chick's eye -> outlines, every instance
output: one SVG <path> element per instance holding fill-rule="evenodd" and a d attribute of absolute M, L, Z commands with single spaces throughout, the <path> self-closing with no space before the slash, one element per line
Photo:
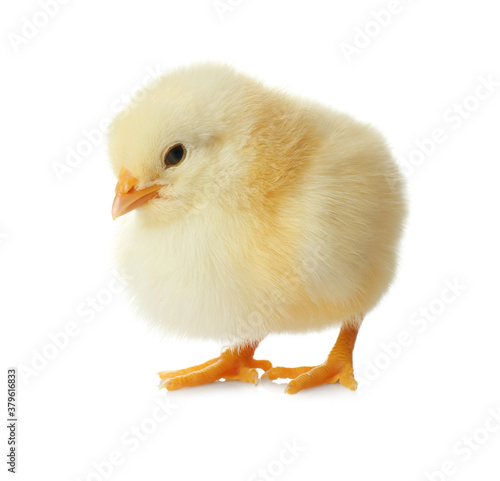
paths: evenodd
<path fill-rule="evenodd" d="M 166 154 L 164 158 L 164 163 L 166 167 L 178 164 L 183 160 L 186 154 L 185 147 L 181 144 L 177 144 L 170 148 Z"/>

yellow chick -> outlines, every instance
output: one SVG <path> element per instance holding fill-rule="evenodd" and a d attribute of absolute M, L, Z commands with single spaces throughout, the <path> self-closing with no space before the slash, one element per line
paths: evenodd
<path fill-rule="evenodd" d="M 177 69 L 161 77 L 114 119 L 109 132 L 109 156 L 118 181 L 112 209 L 113 219 L 134 211 L 121 220 L 117 240 L 117 263 L 130 277 L 129 286 L 136 311 L 163 332 L 204 339 L 215 339 L 230 345 L 218 357 L 188 369 L 159 372 L 164 388 L 172 390 L 209 383 L 221 379 L 258 383 L 258 368 L 270 379 L 291 378 L 285 392 L 292 394 L 309 387 L 338 381 L 349 389 L 356 389 L 352 358 L 356 337 L 364 316 L 377 304 L 393 279 L 406 207 L 402 177 L 383 138 L 374 128 L 317 103 L 265 87 L 262 83 L 225 65 L 201 64 Z M 335 325 L 342 326 L 334 347 L 322 365 L 290 368 L 273 366 L 269 361 L 253 359 L 254 352 L 260 341 L 269 333 L 296 333 L 320 330 Z"/>

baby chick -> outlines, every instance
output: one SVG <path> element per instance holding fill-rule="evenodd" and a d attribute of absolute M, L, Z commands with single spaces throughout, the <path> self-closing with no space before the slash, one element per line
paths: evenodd
<path fill-rule="evenodd" d="M 309 387 L 338 381 L 349 389 L 356 389 L 351 355 L 363 317 L 377 304 L 393 279 L 405 210 L 402 178 L 382 136 L 373 128 L 319 104 L 272 89 L 226 65 L 202 64 L 175 70 L 148 87 L 113 121 L 109 135 L 109 156 L 118 181 L 112 212 L 115 219 L 134 210 L 120 222 L 117 246 L 117 263 L 130 277 L 129 285 L 136 311 L 163 332 L 230 343 L 219 357 L 190 368 L 158 373 L 168 391 L 212 382 L 221 379 L 258 383 L 258 368 L 270 379 L 291 378 L 285 392 L 292 394 Z M 266 334 L 309 332 L 340 324 L 338 339 L 323 365 L 292 368 L 273 367 L 269 361 L 253 359 L 255 349 Z"/>

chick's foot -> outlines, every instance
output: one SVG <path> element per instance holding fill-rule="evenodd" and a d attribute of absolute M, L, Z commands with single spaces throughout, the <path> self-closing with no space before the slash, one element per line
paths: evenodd
<path fill-rule="evenodd" d="M 253 355 L 258 343 L 256 343 L 239 349 L 228 349 L 223 351 L 219 357 L 210 360 L 202 364 L 185 369 L 170 371 L 165 371 L 158 373 L 162 381 L 160 388 L 164 387 L 168 390 L 175 390 L 187 387 L 191 387 L 214 382 L 221 379 L 230 380 L 237 380 L 257 384 L 259 378 L 257 368 L 266 371 L 272 368 L 271 362 L 264 360 L 257 360 L 253 359 Z"/>
<path fill-rule="evenodd" d="M 305 366 L 292 368 L 282 367 L 274 367 L 265 372 L 263 376 L 273 380 L 280 378 L 288 378 L 292 379 L 285 389 L 285 393 L 290 394 L 294 394 L 304 389 L 329 383 L 334 383 L 338 382 L 351 390 L 356 390 L 357 383 L 354 377 L 352 361 L 352 354 L 358 330 L 356 328 L 343 326 L 336 343 L 325 362 L 317 366 Z"/>

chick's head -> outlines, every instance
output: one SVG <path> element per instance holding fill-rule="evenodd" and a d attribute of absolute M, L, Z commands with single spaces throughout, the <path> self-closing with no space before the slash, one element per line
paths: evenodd
<path fill-rule="evenodd" d="M 238 153 L 244 150 L 248 125 L 252 123 L 248 100 L 257 84 L 231 69 L 208 65 L 202 65 L 197 68 L 181 69 L 160 78 L 153 84 L 143 89 L 124 111 L 118 114 L 110 128 L 108 148 L 113 170 L 119 180 L 113 211 L 115 218 L 137 208 L 140 216 L 147 220 L 158 222 L 167 222 L 173 218 L 213 202 L 223 203 L 234 202 L 234 196 L 244 191 L 248 184 L 249 166 Z"/>

